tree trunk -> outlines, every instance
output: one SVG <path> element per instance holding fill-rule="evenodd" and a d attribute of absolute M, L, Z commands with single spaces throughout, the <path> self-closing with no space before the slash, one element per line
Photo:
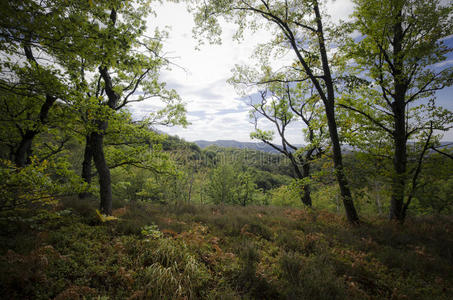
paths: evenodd
<path fill-rule="evenodd" d="M 189 183 L 188 199 L 187 203 L 190 204 L 191 202 L 192 191 L 194 179 L 194 176 L 195 170 L 192 170 L 191 177 Z"/>
<path fill-rule="evenodd" d="M 359 223 L 359 219 L 353 202 L 347 179 L 344 173 L 344 169 L 342 160 L 342 156 L 336 121 L 335 118 L 335 95 L 333 82 L 327 55 L 323 31 L 323 28 L 321 16 L 319 9 L 318 2 L 314 0 L 314 9 L 316 18 L 318 33 L 318 40 L 320 49 L 322 67 L 324 74 L 324 79 L 327 91 L 327 96 L 321 97 L 324 103 L 333 152 L 333 159 L 335 171 L 347 218 L 350 223 L 355 224 Z"/>
<path fill-rule="evenodd" d="M 111 180 L 109 168 L 106 162 L 105 158 L 103 145 L 104 133 L 107 128 L 107 121 L 98 121 L 100 132 L 93 132 L 90 137 L 91 141 L 93 157 L 96 168 L 98 173 L 100 188 L 100 209 L 102 213 L 107 215 L 111 215 L 112 211 L 112 199 Z"/>
<path fill-rule="evenodd" d="M 37 134 L 37 132 L 35 131 L 29 130 L 23 135 L 18 147 L 15 152 L 14 157 L 14 161 L 16 165 L 16 166 L 21 168 L 26 166 L 29 162 L 31 154 L 32 143 L 34 138 Z"/>
<path fill-rule="evenodd" d="M 394 169 L 392 181 L 392 189 L 390 213 L 390 219 L 394 220 L 403 221 L 403 207 L 405 194 L 406 172 L 407 159 L 406 146 L 404 108 L 402 114 L 395 112 L 395 122 L 394 145 L 394 154 L 393 161 Z M 398 113 L 400 116 L 396 117 Z"/>
<path fill-rule="evenodd" d="M 304 187 L 304 189 L 302 198 L 302 202 L 306 205 L 310 207 L 312 206 L 311 191 L 310 184 L 306 184 Z M 309 178 L 310 176 L 310 162 L 306 162 L 303 166 L 302 168 L 303 174 L 302 174 L 304 178 Z"/>
<path fill-rule="evenodd" d="M 92 146 L 90 138 L 90 135 L 86 135 L 86 142 L 84 152 L 84 159 L 82 165 L 82 173 L 81 175 L 84 182 L 87 183 L 88 187 L 90 186 L 92 179 L 92 163 L 93 155 Z M 84 192 L 79 193 L 79 198 L 81 199 L 85 198 L 89 196 L 89 192 L 84 191 Z"/>
<path fill-rule="evenodd" d="M 359 222 L 358 214 L 357 213 L 353 202 L 351 193 L 349 188 L 347 179 L 344 173 L 344 169 L 342 159 L 342 155 L 341 150 L 335 117 L 334 109 L 333 100 L 325 104 L 326 114 L 328 122 L 329 132 L 331 140 L 333 152 L 333 158 L 335 173 L 340 190 L 340 192 L 345 209 L 346 215 L 349 222 L 355 224 Z"/>
<path fill-rule="evenodd" d="M 392 110 L 394 117 L 394 132 L 393 136 L 394 142 L 394 154 L 393 161 L 394 169 L 392 181 L 392 191 L 390 211 L 390 219 L 402 222 L 404 221 L 403 207 L 404 203 L 406 176 L 407 156 L 406 141 L 406 120 L 405 111 L 406 105 L 405 101 L 406 89 L 406 85 L 402 77 L 404 67 L 401 55 L 402 50 L 403 30 L 401 20 L 401 8 L 396 6 L 399 3 L 395 3 L 394 11 L 396 12 L 396 21 L 393 30 L 393 49 L 394 69 L 393 73 L 394 87 L 395 92 L 394 97 L 394 101 L 392 104 Z"/>
<path fill-rule="evenodd" d="M 30 158 L 32 151 L 32 144 L 33 140 L 39 132 L 39 126 L 46 123 L 49 111 L 55 102 L 56 98 L 50 95 L 46 95 L 46 99 L 42 106 L 41 105 L 40 111 L 38 117 L 37 123 L 34 130 L 27 130 L 22 136 L 21 142 L 20 142 L 18 147 L 15 152 L 14 156 L 14 160 L 17 167 L 23 167 L 30 162 Z"/>
<path fill-rule="evenodd" d="M 374 183 L 374 189 L 375 199 L 376 205 L 378 209 L 378 214 L 381 215 L 382 215 L 382 210 L 381 197 L 380 195 L 381 191 L 379 185 L 379 183 L 375 178 Z"/>

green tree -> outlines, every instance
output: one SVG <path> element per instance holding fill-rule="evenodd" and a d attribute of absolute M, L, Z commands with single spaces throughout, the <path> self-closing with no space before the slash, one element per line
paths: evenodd
<path fill-rule="evenodd" d="M 422 182 L 416 191 L 415 194 L 420 206 L 425 209 L 429 208 L 437 214 L 446 213 L 451 212 L 453 202 L 451 200 L 451 196 L 453 193 L 453 178 L 445 180 L 437 180 L 434 182 Z"/>
<path fill-rule="evenodd" d="M 232 166 L 228 164 L 220 165 L 211 171 L 209 181 L 210 179 L 207 189 L 207 193 L 210 198 L 214 203 L 219 204 L 230 204 L 234 203 L 234 190 L 236 187 L 236 179 L 234 170 Z"/>
<path fill-rule="evenodd" d="M 101 211 L 106 214 L 111 214 L 112 197 L 110 171 L 104 148 L 104 138 L 108 131 L 109 124 L 114 119 L 117 112 L 132 102 L 143 101 L 152 98 L 157 98 L 164 102 L 164 108 L 156 112 L 149 117 L 149 124 L 163 123 L 167 124 L 186 123 L 184 115 L 185 111 L 176 92 L 165 89 L 165 84 L 159 81 L 159 70 L 169 62 L 160 55 L 162 34 L 156 30 L 154 37 L 146 37 L 144 33 L 146 28 L 146 19 L 151 11 L 149 3 L 140 1 L 96 1 L 91 4 L 91 18 L 86 18 L 86 35 L 96 41 L 95 47 L 99 52 L 89 53 L 74 53 L 80 63 L 75 68 L 74 76 L 84 90 L 87 107 L 81 107 L 82 115 L 87 124 L 86 144 L 82 174 L 89 183 L 91 160 L 93 160 L 96 167 L 100 187 Z M 92 76 L 88 78 L 89 71 Z"/>
<path fill-rule="evenodd" d="M 112 201 L 109 163 L 114 165 L 141 162 L 149 165 L 153 154 L 158 153 L 157 148 L 151 147 L 161 139 L 148 129 L 155 124 L 185 124 L 185 109 L 176 93 L 165 89 L 165 84 L 158 80 L 159 70 L 169 62 L 160 55 L 164 35 L 158 31 L 151 37 L 145 36 L 147 16 L 152 12 L 148 1 L 108 1 L 104 0 L 90 1 L 37 1 L 29 0 L 19 2 L 12 1 L 2 2 L 1 7 L 2 26 L 0 33 L 0 49 L 2 53 L 1 70 L 4 75 L 0 81 L 0 89 L 6 92 L 2 93 L 0 109 L 8 112 L 5 122 L 8 128 L 16 128 L 17 135 L 13 142 L 5 142 L 5 148 L 11 153 L 2 155 L 15 160 L 17 166 L 24 166 L 31 155 L 32 141 L 41 133 L 45 133 L 56 124 L 49 124 L 49 117 L 55 109 L 57 103 L 72 109 L 70 122 L 55 114 L 61 128 L 72 122 L 77 123 L 70 129 L 82 134 L 86 140 L 82 177 L 89 182 L 92 175 L 91 160 L 95 163 L 100 187 L 101 209 L 103 213 L 110 214 Z M 149 116 L 147 120 L 137 124 L 123 111 L 127 104 L 157 97 L 161 108 Z M 110 154 L 105 154 L 104 138 L 107 133 L 111 145 L 106 148 Z M 8 135 L 1 137 L 2 141 L 8 141 Z M 152 155 L 136 155 L 141 152 Z M 34 55 L 39 49 L 41 56 Z"/>
<path fill-rule="evenodd" d="M 255 197 L 260 190 L 257 187 L 252 173 L 247 170 L 240 170 L 237 165 L 227 164 L 221 164 L 214 169 L 212 169 L 209 175 L 209 181 L 206 190 L 211 201 L 217 204 L 238 204 L 245 206 L 254 201 Z"/>
<path fill-rule="evenodd" d="M 251 98 L 251 117 L 254 121 L 255 131 L 250 134 L 252 139 L 258 139 L 270 146 L 287 157 L 292 165 L 296 178 L 309 180 L 311 175 L 311 165 L 314 159 L 322 154 L 326 145 L 326 138 L 325 121 L 322 116 L 322 104 L 317 94 L 304 82 L 298 82 L 293 79 L 298 77 L 291 70 L 272 74 L 269 66 L 262 66 L 264 73 L 262 78 L 255 79 L 253 74 L 257 73 L 237 66 L 235 77 L 231 80 L 245 95 L 251 86 L 257 85 L 259 89 L 258 93 L 260 99 Z M 286 136 L 288 127 L 297 124 L 306 126 L 301 131 L 305 134 L 306 146 L 295 146 Z M 266 131 L 259 129 L 258 122 L 263 119 L 272 125 L 276 130 L 280 144 L 274 143 L 275 131 Z M 312 206 L 309 183 L 302 186 L 301 201 L 308 206 Z"/>
<path fill-rule="evenodd" d="M 3 155 L 14 161 L 17 167 L 23 167 L 30 162 L 34 139 L 40 134 L 49 130 L 49 125 L 55 126 L 54 121 L 60 119 L 50 117 L 57 101 L 67 103 L 74 100 L 78 88 L 70 79 L 70 74 L 66 72 L 64 66 L 73 63 L 71 53 L 78 50 L 81 42 L 90 49 L 90 41 L 84 39 L 80 32 L 80 18 L 86 11 L 89 5 L 78 1 L 69 1 L 65 2 L 49 0 L 45 1 L 24 0 L 26 1 L 3 1 L 0 5 L 0 17 L 2 21 L 0 25 L 0 71 L 2 75 L 0 81 L 2 124 L 2 133 L 1 141 L 8 149 L 9 154 Z"/>
<path fill-rule="evenodd" d="M 271 190 L 269 192 L 270 201 L 270 205 L 279 206 L 297 207 L 301 205 L 301 203 L 299 199 L 299 195 L 300 193 L 294 189 L 290 188 L 292 187 L 288 185 L 283 185 L 279 187 Z"/>
<path fill-rule="evenodd" d="M 359 220 L 344 171 L 340 142 L 335 113 L 335 104 L 336 100 L 334 75 L 331 70 L 335 59 L 329 57 L 329 40 L 335 36 L 335 28 L 326 28 L 318 0 L 290 1 L 270 1 L 258 0 L 210 1 L 192 0 L 197 4 L 198 9 L 195 18 L 198 33 L 205 33 L 206 37 L 212 41 L 219 41 L 220 26 L 217 19 L 221 16 L 239 25 L 236 35 L 239 39 L 246 28 L 257 29 L 263 25 L 272 32 L 274 39 L 268 45 L 285 50 L 290 49 L 297 59 L 297 67 L 304 76 L 299 79 L 311 82 L 316 92 L 324 105 L 324 109 L 327 120 L 328 128 L 332 146 L 335 171 L 347 217 L 351 223 L 357 223 Z"/>
<path fill-rule="evenodd" d="M 358 43 L 351 41 L 347 50 L 357 66 L 358 76 L 367 81 L 371 80 L 371 84 L 360 84 L 356 91 L 356 95 L 346 99 L 341 105 L 360 115 L 362 125 L 368 123 L 368 128 L 385 132 L 393 145 L 393 167 L 392 192 L 389 218 L 403 222 L 417 183 L 417 177 L 422 167 L 418 166 L 411 172 L 407 169 L 408 161 L 407 142 L 412 139 L 421 139 L 429 147 L 434 138 L 432 130 L 447 130 L 453 119 L 452 113 L 435 105 L 435 92 L 453 83 L 453 68 L 441 64 L 452 49 L 444 44 L 444 39 L 453 34 L 452 5 L 443 6 L 440 1 L 404 0 L 369 1 L 355 0 L 356 8 L 354 15 L 353 29 L 359 30 L 363 37 Z M 421 164 L 427 147 L 422 146 L 417 159 Z M 408 180 L 412 174 L 410 193 L 406 192 Z"/>
<path fill-rule="evenodd" d="M 236 195 L 237 201 L 240 205 L 245 206 L 253 201 L 255 193 L 257 192 L 257 186 L 251 173 L 249 172 L 240 172 L 237 177 L 238 184 L 236 187 Z"/>

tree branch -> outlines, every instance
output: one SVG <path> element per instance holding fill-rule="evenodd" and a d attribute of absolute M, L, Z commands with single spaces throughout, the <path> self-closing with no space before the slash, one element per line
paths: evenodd
<path fill-rule="evenodd" d="M 433 126 L 432 121 L 431 123 L 428 136 L 425 143 L 422 151 L 420 154 L 415 172 L 412 179 L 412 187 L 407 201 L 404 205 L 403 210 L 403 217 L 405 216 L 408 208 L 415 193 L 415 191 L 417 187 L 417 183 L 418 177 L 421 171 L 423 159 L 427 150 L 429 147 L 429 143 L 430 143 L 433 132 Z"/>
<path fill-rule="evenodd" d="M 360 114 L 364 116 L 373 123 L 387 132 L 392 135 L 393 135 L 393 131 L 389 129 L 382 124 L 378 121 L 368 114 L 364 112 L 347 105 L 343 104 L 337 104 L 341 107 L 351 110 Z"/>

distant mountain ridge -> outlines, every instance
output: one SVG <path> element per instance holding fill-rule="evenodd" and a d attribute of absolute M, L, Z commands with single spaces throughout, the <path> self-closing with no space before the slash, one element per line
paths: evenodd
<path fill-rule="evenodd" d="M 210 141 L 202 140 L 198 140 L 193 142 L 203 149 L 209 146 L 214 145 L 220 147 L 232 148 L 247 149 L 262 151 L 270 153 L 281 153 L 277 151 L 277 150 L 263 142 L 241 142 L 234 140 L 222 140 Z M 300 147 L 301 145 L 296 144 L 295 147 Z"/>
<path fill-rule="evenodd" d="M 234 140 L 222 140 L 210 141 L 202 140 L 198 140 L 193 142 L 202 149 L 212 145 L 220 147 L 232 148 L 256 150 L 271 153 L 281 153 L 275 149 L 267 144 L 263 142 L 242 142 Z M 453 142 L 449 141 L 440 142 L 441 147 L 444 147 L 444 149 L 449 149 L 453 148 Z M 350 152 L 355 150 L 350 146 L 346 145 L 342 145 L 343 151 Z M 304 146 L 299 144 L 295 144 L 294 146 L 299 147 L 297 148 Z M 278 147 L 281 148 L 281 146 Z"/>

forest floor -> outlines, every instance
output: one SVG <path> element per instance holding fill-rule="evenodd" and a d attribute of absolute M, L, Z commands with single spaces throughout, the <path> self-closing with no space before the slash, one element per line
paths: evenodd
<path fill-rule="evenodd" d="M 378 218 L 367 218 L 358 228 L 348 225 L 343 216 L 320 211 L 270 207 L 207 206 L 179 205 L 127 205 L 117 204 L 114 213 L 119 219 L 102 223 L 95 211 L 95 200 L 82 201 L 68 198 L 56 208 L 40 212 L 16 211 L 0 218 L 0 290 L 3 299 L 206 299 L 415 299 L 453 299 L 453 217 L 423 217 L 409 219 L 403 226 Z"/>

